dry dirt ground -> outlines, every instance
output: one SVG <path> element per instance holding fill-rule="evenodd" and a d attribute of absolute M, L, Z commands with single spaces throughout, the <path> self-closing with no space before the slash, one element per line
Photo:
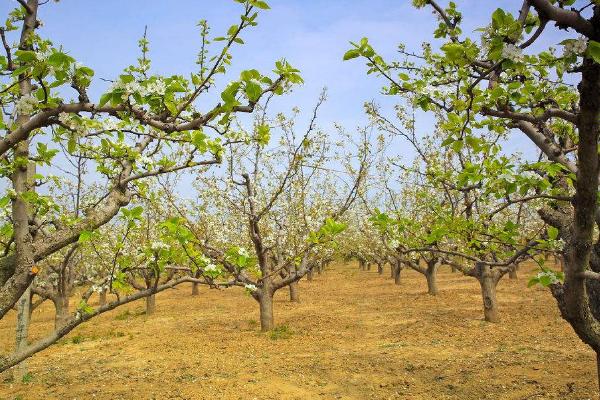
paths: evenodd
<path fill-rule="evenodd" d="M 241 290 L 202 290 L 200 297 L 191 297 L 188 286 L 157 295 L 157 314 L 145 317 L 143 303 L 135 303 L 107 314 L 77 329 L 59 343 L 29 360 L 31 374 L 27 383 L 13 383 L 7 374 L 0 377 L 0 399 L 383 399 L 597 399 L 594 356 L 559 316 L 554 302 L 547 289 L 526 289 L 527 277 L 533 273 L 531 267 L 522 269 L 518 280 L 502 279 L 498 292 L 503 320 L 500 324 L 483 323 L 478 282 L 443 269 L 439 277 L 440 294 L 435 297 L 426 295 L 425 279 L 416 273 L 404 271 L 403 284 L 396 287 L 388 277 L 389 269 L 380 277 L 375 271 L 359 272 L 355 264 L 334 266 L 311 282 L 301 281 L 301 304 L 289 304 L 286 291 L 279 291 L 275 306 L 277 331 L 265 334 L 259 333 L 257 304 Z M 49 304 L 34 312 L 33 337 L 52 327 L 52 311 Z M 0 323 L 0 345 L 4 350 L 13 344 L 13 314 Z"/>

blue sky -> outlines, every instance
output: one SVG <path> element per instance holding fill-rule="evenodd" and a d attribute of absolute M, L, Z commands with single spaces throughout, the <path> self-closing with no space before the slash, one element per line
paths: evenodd
<path fill-rule="evenodd" d="M 271 10 L 261 13 L 258 26 L 241 35 L 247 44 L 233 49 L 234 60 L 229 77 L 236 77 L 241 69 L 256 68 L 263 72 L 269 72 L 277 59 L 284 58 L 301 70 L 306 83 L 291 94 L 277 99 L 275 110 L 285 110 L 297 105 L 308 116 L 322 88 L 328 86 L 329 98 L 320 115 L 319 126 L 329 130 L 336 121 L 349 130 L 368 123 L 363 111 L 363 103 L 374 99 L 390 112 L 397 99 L 384 97 L 378 93 L 383 80 L 366 75 L 363 61 L 342 62 L 342 56 L 349 47 L 348 42 L 366 36 L 383 55 L 392 58 L 400 41 L 418 52 L 421 42 L 429 39 L 437 21 L 429 9 L 415 10 L 408 0 L 270 0 Z M 96 70 L 96 80 L 90 94 L 98 96 L 109 84 L 97 78 L 113 79 L 125 66 L 135 62 L 138 55 L 137 41 L 147 25 L 154 72 L 186 74 L 194 70 L 200 35 L 196 24 L 201 18 L 209 21 L 213 36 L 221 36 L 229 26 L 239 21 L 240 5 L 231 0 L 61 0 L 58 4 L 51 1 L 40 9 L 39 17 L 44 23 L 41 34 L 60 44 L 79 61 Z M 493 1 L 466 0 L 456 2 L 465 16 L 465 33 L 487 24 L 491 13 L 497 6 L 516 13 L 522 1 L 516 0 Z M 15 0 L 3 0 L 0 9 L 3 14 L 16 5 Z M 423 130 L 429 130 L 431 117 L 426 114 L 418 125 Z M 397 153 L 406 153 L 405 146 L 399 143 Z M 517 149 L 523 144 L 520 138 L 514 144 Z M 550 36 L 543 40 L 552 42 L 554 38 Z"/>
<path fill-rule="evenodd" d="M 349 128 L 365 122 L 362 110 L 363 101 L 378 97 L 379 82 L 375 79 L 367 79 L 362 62 L 342 62 L 342 55 L 349 46 L 348 42 L 367 35 L 383 53 L 392 55 L 399 40 L 406 40 L 416 45 L 425 38 L 432 25 L 429 13 L 413 10 L 409 1 L 395 0 L 380 0 L 362 1 L 270 0 L 272 9 L 259 15 L 259 26 L 247 31 L 243 36 L 246 44 L 233 49 L 234 58 L 230 76 L 236 76 L 240 69 L 256 68 L 265 72 L 270 71 L 277 59 L 284 58 L 301 70 L 306 83 L 285 99 L 278 99 L 277 103 L 283 107 L 296 105 L 308 112 L 323 87 L 329 88 L 329 100 L 322 112 L 321 122 L 340 122 Z M 231 24 L 238 23 L 241 6 L 232 0 L 173 0 L 119 1 L 63 0 L 57 4 L 50 3 L 41 8 L 40 17 L 45 23 L 42 34 L 61 44 L 77 59 L 95 70 L 97 78 L 112 78 L 125 66 L 135 61 L 138 54 L 137 41 L 147 24 L 154 70 L 159 73 L 182 73 L 194 70 L 194 62 L 199 46 L 199 36 L 196 24 L 200 19 L 207 19 L 212 28 L 213 35 L 221 36 Z M 104 84 L 100 82 L 96 89 L 100 89 Z"/>

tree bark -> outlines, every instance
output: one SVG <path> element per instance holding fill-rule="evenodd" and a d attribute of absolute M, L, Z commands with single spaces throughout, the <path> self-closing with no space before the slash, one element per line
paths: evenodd
<path fill-rule="evenodd" d="M 290 301 L 293 302 L 300 302 L 298 284 L 297 280 L 296 282 L 289 283 L 289 289 Z"/>
<path fill-rule="evenodd" d="M 518 278 L 517 273 L 518 266 L 516 265 L 514 265 L 510 268 L 509 273 L 509 279 L 516 279 Z"/>
<path fill-rule="evenodd" d="M 484 316 L 485 321 L 495 323 L 500 322 L 496 293 L 497 284 L 499 280 L 498 274 L 494 272 L 490 266 L 486 265 L 478 265 L 478 278 L 481 288 Z"/>
<path fill-rule="evenodd" d="M 392 269 L 394 280 L 395 285 L 400 285 L 401 283 L 401 277 L 402 265 L 400 261 L 398 261 L 395 266 L 394 265 Z"/>
<path fill-rule="evenodd" d="M 273 303 L 273 294 L 268 290 L 263 289 L 263 292 L 259 296 L 258 300 L 259 302 L 261 331 L 266 332 L 272 330 L 274 326 Z"/>
<path fill-rule="evenodd" d="M 312 281 L 313 279 L 313 269 L 311 269 L 313 268 L 309 269 L 306 275 L 308 281 Z"/>
<path fill-rule="evenodd" d="M 104 289 L 99 293 L 99 304 L 100 306 L 104 306 L 106 304 L 107 300 L 107 291 L 108 290 Z"/>
<path fill-rule="evenodd" d="M 367 271 L 370 271 L 371 269 L 371 263 L 369 262 L 367 262 Z"/>
<path fill-rule="evenodd" d="M 16 352 L 19 352 L 28 346 L 28 336 L 30 321 L 31 297 L 31 286 L 25 290 L 25 291 L 17 303 L 16 339 Z M 16 383 L 22 382 L 24 376 L 28 373 L 27 361 L 23 361 L 14 368 L 13 377 Z"/>
<path fill-rule="evenodd" d="M 437 271 L 440 265 L 440 262 L 436 260 L 431 261 L 427 262 L 427 269 L 425 275 L 427 280 L 428 290 L 429 295 L 438 295 L 437 276 Z"/>
<path fill-rule="evenodd" d="M 198 283 L 192 283 L 192 288 L 191 295 L 194 296 L 198 296 L 199 294 L 199 288 L 200 284 Z"/>
<path fill-rule="evenodd" d="M 383 265 L 379 263 L 377 264 L 378 274 L 381 275 L 382 275 L 384 271 Z"/>
<path fill-rule="evenodd" d="M 69 297 L 62 297 L 60 296 L 53 300 L 55 308 L 55 324 L 54 329 L 58 331 L 68 322 L 70 316 L 69 313 Z"/>
<path fill-rule="evenodd" d="M 156 307 L 156 303 L 155 294 L 153 294 L 147 297 L 146 298 L 146 315 L 148 316 L 154 314 Z"/>

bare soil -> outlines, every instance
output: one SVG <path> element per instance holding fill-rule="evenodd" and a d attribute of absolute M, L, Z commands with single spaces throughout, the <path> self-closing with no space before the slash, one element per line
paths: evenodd
<path fill-rule="evenodd" d="M 216 290 L 202 289 L 199 297 L 190 296 L 191 288 L 187 286 L 158 294 L 156 315 L 145 317 L 143 302 L 122 307 L 78 328 L 59 343 L 28 360 L 31 373 L 27 383 L 12 382 L 9 373 L 0 376 L 0 399 L 359 399 L 597 399 L 595 360 L 593 352 L 577 338 L 570 327 L 560 317 L 555 303 L 547 289 L 538 288 L 526 289 L 527 278 L 533 274 L 531 266 L 521 269 L 518 280 L 502 279 L 498 295 L 503 322 L 491 325 L 482 321 L 480 289 L 476 280 L 442 269 L 439 275 L 440 295 L 427 296 L 425 277 L 411 271 L 403 271 L 403 285 L 395 287 L 387 269 L 382 277 L 376 271 L 360 272 L 355 264 L 334 266 L 311 282 L 300 282 L 301 304 L 289 303 L 285 289 L 277 293 L 275 307 L 276 331 L 260 334 L 258 323 L 258 304 L 240 289 Z M 53 309 L 48 303 L 33 313 L 32 337 L 38 337 L 53 327 Z M 0 348 L 9 349 L 14 343 L 14 312 L 0 323 Z"/>

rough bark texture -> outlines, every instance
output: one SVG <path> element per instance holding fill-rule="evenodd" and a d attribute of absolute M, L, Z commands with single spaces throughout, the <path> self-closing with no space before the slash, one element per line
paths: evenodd
<path fill-rule="evenodd" d="M 478 275 L 477 277 L 481 287 L 484 316 L 485 321 L 495 323 L 500 322 L 500 318 L 499 313 L 496 294 L 496 290 L 497 284 L 500 278 L 499 271 L 493 269 L 487 265 L 480 264 L 476 267 Z"/>
<path fill-rule="evenodd" d="M 99 304 L 100 306 L 104 306 L 106 304 L 107 300 L 107 291 L 108 290 L 104 289 L 99 293 Z"/>
<path fill-rule="evenodd" d="M 428 295 L 438 295 L 437 276 L 437 271 L 441 263 L 437 260 L 432 260 L 427 262 L 427 269 L 425 275 L 427 280 L 428 290 Z"/>
<path fill-rule="evenodd" d="M 31 287 L 29 287 L 23 294 L 17 303 L 16 339 L 16 351 L 19 352 L 28 346 L 28 335 L 30 322 L 31 300 Z M 24 360 L 14 368 L 13 375 L 15 382 L 21 382 L 28 371 L 27 364 Z"/>
<path fill-rule="evenodd" d="M 0 290 L 0 319 L 4 316 L 15 304 L 29 287 L 35 276 L 32 270 L 35 265 L 32 234 L 29 229 L 29 224 L 31 211 L 27 201 L 22 194 L 34 190 L 30 176 L 29 171 L 33 164 L 22 163 L 14 169 L 11 177 L 12 187 L 16 194 L 12 200 L 12 207 L 13 239 L 15 247 L 14 256 L 14 267 L 10 267 L 14 272 L 3 284 Z M 25 15 L 19 43 L 19 50 L 32 50 L 32 38 L 37 22 L 38 0 L 27 0 L 28 10 Z M 30 140 L 23 140 L 14 147 L 14 159 L 28 160 L 30 155 L 29 150 Z M 28 96 L 32 91 L 31 79 L 22 73 L 19 77 L 19 92 L 21 96 Z M 16 116 L 16 125 L 21 126 L 29 120 L 29 115 L 24 114 Z"/>
<path fill-rule="evenodd" d="M 258 299 L 259 303 L 261 331 L 266 332 L 272 330 L 274 327 L 273 302 L 273 294 L 268 290 L 263 290 Z"/>
<path fill-rule="evenodd" d="M 509 272 L 509 279 L 516 279 L 518 278 L 517 273 L 517 267 L 516 265 L 510 269 Z"/>
<path fill-rule="evenodd" d="M 312 281 L 313 279 L 313 272 L 312 268 L 307 272 L 306 276 L 308 281 Z"/>
<path fill-rule="evenodd" d="M 146 297 L 146 314 L 147 316 L 152 315 L 155 313 L 156 305 L 156 301 L 155 294 L 149 295 L 151 296 Z"/>
<path fill-rule="evenodd" d="M 298 285 L 298 282 L 293 282 L 289 285 L 289 289 L 290 301 L 293 302 L 298 302 L 300 301 Z"/>
<path fill-rule="evenodd" d="M 201 286 L 197 283 L 192 283 L 192 288 L 191 295 L 194 296 L 198 296 L 199 294 L 199 286 Z"/>
<path fill-rule="evenodd" d="M 55 307 L 55 330 L 60 330 L 68 321 L 70 317 L 69 310 L 69 297 L 57 297 L 56 299 L 52 299 Z"/>
<path fill-rule="evenodd" d="M 401 262 L 398 261 L 395 266 L 393 266 L 392 270 L 394 279 L 394 283 L 397 285 L 400 285 L 401 283 L 401 276 L 402 266 Z"/>

